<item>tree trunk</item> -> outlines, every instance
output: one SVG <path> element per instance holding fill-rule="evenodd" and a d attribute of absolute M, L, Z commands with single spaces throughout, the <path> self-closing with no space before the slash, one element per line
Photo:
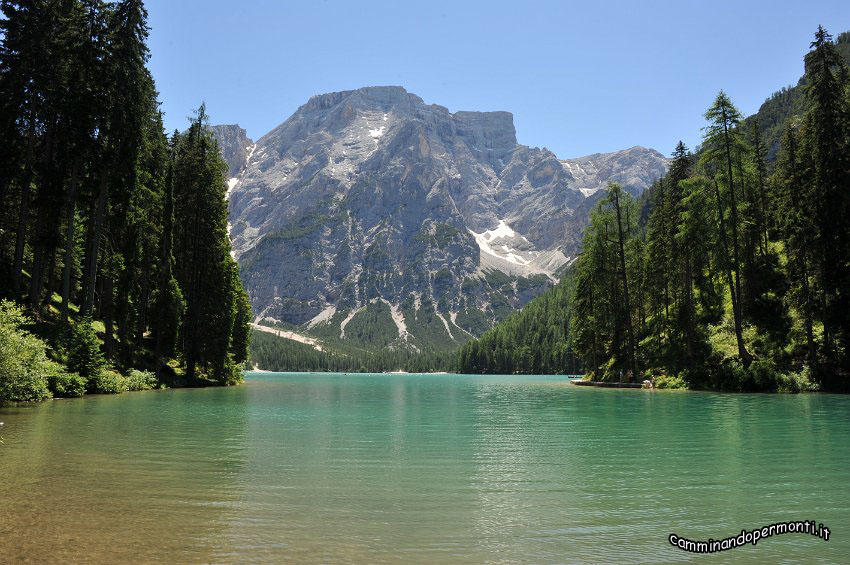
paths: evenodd
<path fill-rule="evenodd" d="M 23 178 L 21 184 L 21 199 L 19 211 L 12 279 L 13 290 L 16 296 L 20 296 L 23 272 L 23 259 L 25 247 L 31 196 L 31 186 L 33 175 L 33 169 L 35 145 L 35 125 L 32 121 L 28 132 L 27 157 Z"/>
<path fill-rule="evenodd" d="M 67 323 L 69 319 L 69 312 L 71 296 L 71 287 L 73 268 L 74 238 L 75 228 L 75 210 L 77 186 L 79 173 L 80 159 L 76 158 L 72 169 L 68 197 L 66 205 L 65 243 L 63 259 L 63 263 L 61 297 L 62 299 L 60 313 L 61 319 Z"/>
<path fill-rule="evenodd" d="M 114 330 L 113 323 L 113 279 L 110 272 L 102 274 L 103 291 L 101 295 L 101 316 L 102 314 L 105 329 L 104 344 L 105 355 L 109 359 L 114 359 L 114 343 L 113 334 Z"/>
<path fill-rule="evenodd" d="M 631 309 L 628 282 L 626 269 L 624 245 L 624 236 L 618 190 L 614 190 L 613 194 L 615 198 L 615 205 L 618 228 L 619 254 L 620 265 L 622 276 L 622 280 L 624 296 L 624 304 L 626 312 L 626 319 L 629 344 L 630 366 L 632 374 L 632 378 L 636 379 L 638 375 L 636 368 L 634 335 L 631 316 L 632 312 Z"/>
<path fill-rule="evenodd" d="M 34 242 L 33 260 L 30 271 L 29 302 L 34 315 L 38 315 L 42 285 L 42 267 L 44 251 L 44 245 L 39 240 L 38 234 L 42 231 L 42 220 L 39 213 L 39 219 L 36 224 L 36 237 Z"/>
<path fill-rule="evenodd" d="M 144 334 L 147 329 L 147 314 L 149 306 L 150 296 L 150 276 L 146 268 L 142 273 L 141 290 L 139 298 L 140 302 L 138 306 L 138 315 L 136 329 L 137 334 L 136 339 L 137 345 L 140 350 L 143 346 L 144 340 Z"/>
<path fill-rule="evenodd" d="M 81 267 L 81 293 L 78 298 L 80 310 L 82 313 L 82 303 L 88 294 L 89 284 L 90 286 L 88 267 L 93 246 L 94 232 L 94 218 L 96 214 L 97 200 L 95 199 L 89 202 L 86 220 L 86 233 L 84 245 L 84 255 Z"/>
<path fill-rule="evenodd" d="M 693 298 L 693 287 L 692 283 L 693 277 L 690 250 L 684 252 L 685 268 L 683 274 L 683 291 L 685 296 L 686 310 L 686 358 L 690 368 L 693 364 L 693 345 L 695 340 L 694 336 L 695 308 Z"/>
<path fill-rule="evenodd" d="M 101 172 L 99 192 L 95 213 L 90 251 L 86 268 L 87 274 L 87 286 L 82 306 L 81 313 L 86 316 L 91 315 L 94 302 L 97 274 L 97 270 L 99 253 L 108 194 L 108 176 L 107 169 L 105 165 Z"/>
<path fill-rule="evenodd" d="M 130 285 L 129 276 L 125 271 L 119 279 L 118 300 L 117 308 L 113 309 L 117 312 L 116 320 L 118 328 L 118 335 L 122 356 L 130 365 L 133 360 L 125 358 L 131 354 L 132 349 L 129 342 L 129 308 L 130 302 L 129 293 Z"/>
<path fill-rule="evenodd" d="M 16 295 L 20 295 L 23 275 L 23 258 L 25 246 L 29 214 L 32 173 L 28 170 L 25 175 L 21 187 L 21 202 L 20 202 L 13 271 L 13 290 Z"/>
<path fill-rule="evenodd" d="M 592 330 L 592 357 L 593 371 L 598 373 L 599 363 L 598 365 L 597 344 L 597 339 L 595 325 Z M 588 286 L 589 290 L 589 305 L 591 313 L 595 318 L 593 286 L 594 288 L 593 273 L 591 275 Z"/>
<path fill-rule="evenodd" d="M 808 357 L 810 368 L 815 369 L 817 365 L 816 347 L 814 338 L 813 327 L 811 297 L 808 270 L 805 257 L 801 252 L 799 260 L 801 271 L 804 296 L 804 321 L 807 339 Z"/>
<path fill-rule="evenodd" d="M 724 135 L 727 158 L 728 178 L 730 193 L 731 216 L 733 244 L 733 255 L 735 278 L 735 295 L 740 309 L 741 299 L 740 268 L 738 225 L 737 202 L 734 185 L 733 168 L 732 164 L 731 147 L 728 130 L 726 124 L 728 120 L 724 120 Z"/>
<path fill-rule="evenodd" d="M 740 358 L 744 367 L 748 367 L 752 360 L 745 347 L 742 334 L 742 326 L 740 314 L 740 305 L 738 300 L 738 296 L 729 263 L 729 249 L 722 202 L 720 191 L 716 179 L 714 183 L 717 200 L 721 234 L 724 251 L 724 264 L 732 302 L 736 339 Z"/>
<path fill-rule="evenodd" d="M 810 288 L 809 278 L 808 253 L 811 248 L 804 226 L 796 226 L 799 231 L 799 250 L 797 254 L 798 267 L 800 271 L 804 300 L 803 312 L 807 341 L 809 367 L 814 370 L 818 367 L 817 353 L 813 330 L 813 322 L 814 310 Z M 801 210 L 799 200 L 799 189 L 801 184 L 798 178 L 796 155 L 796 145 L 794 135 L 789 132 L 789 160 L 791 171 L 792 185 L 789 190 L 794 209 L 797 211 Z M 825 325 L 824 335 L 828 335 Z M 792 241 L 788 241 L 790 250 Z"/>
<path fill-rule="evenodd" d="M 57 254 L 58 248 L 54 246 L 50 253 L 50 260 L 46 275 L 46 280 L 47 290 L 44 302 L 44 304 L 49 306 L 52 303 L 53 295 L 55 291 L 55 286 L 56 278 L 55 273 L 57 261 Z"/>

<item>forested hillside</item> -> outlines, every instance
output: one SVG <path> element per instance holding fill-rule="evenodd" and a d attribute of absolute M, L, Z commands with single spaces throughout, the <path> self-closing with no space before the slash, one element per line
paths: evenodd
<path fill-rule="evenodd" d="M 850 73 L 840 54 L 848 38 L 839 45 L 820 27 L 805 59 L 806 73 L 798 117 L 786 119 L 774 172 L 768 169 L 768 149 L 760 119 L 745 121 L 723 91 L 707 111 L 701 152 L 693 156 L 681 142 L 677 145 L 668 175 L 653 186 L 651 198 L 641 207 L 615 183 L 609 187 L 607 197 L 597 205 L 584 236 L 583 251 L 573 267 L 572 294 L 550 304 L 550 310 L 570 310 L 571 328 L 558 344 L 570 346 L 593 379 L 634 381 L 655 376 L 666 384 L 681 383 L 691 387 L 736 390 L 845 390 L 850 369 L 850 235 L 847 230 L 850 196 Z M 460 351 L 460 370 L 495 372 L 524 369 L 515 362 L 522 349 L 515 348 L 511 362 L 494 362 L 502 342 L 491 338 L 469 344 Z M 537 332 L 520 328 L 511 340 L 522 343 Z"/>
<path fill-rule="evenodd" d="M 15 2 L 3 0 L 0 24 L 0 131 L 0 299 L 0 400 L 37 400 L 50 395 L 79 396 L 86 392 L 110 392 L 168 384 L 232 383 L 241 379 L 240 368 L 247 355 L 250 309 L 230 248 L 227 230 L 225 166 L 210 133 L 203 104 L 186 135 L 165 136 L 154 82 L 147 68 L 147 14 L 141 0 L 105 2 L 99 0 Z"/>
<path fill-rule="evenodd" d="M 746 118 L 744 122 L 745 126 L 752 127 L 753 123 L 757 122 L 762 130 L 766 152 L 767 162 L 771 165 L 775 162 L 779 154 L 781 137 L 790 120 L 801 117 L 807 108 L 805 90 L 808 83 L 807 77 L 803 76 L 796 85 L 783 88 L 773 94 L 766 100 L 755 114 Z M 850 32 L 843 32 L 836 37 L 835 44 L 835 50 L 845 64 L 850 65 Z"/>
<path fill-rule="evenodd" d="M 559 284 L 531 302 L 527 306 L 484 334 L 477 340 L 470 341 L 459 350 L 457 359 L 458 371 L 463 373 L 536 374 L 574 374 L 580 372 L 581 364 L 570 345 L 571 298 L 574 291 L 572 278 L 569 270 Z"/>
<path fill-rule="evenodd" d="M 320 351 L 311 346 L 261 331 L 255 331 L 251 337 L 250 358 L 251 364 L 264 370 L 291 372 L 307 371 L 316 372 L 382 372 L 403 371 L 416 373 L 450 371 L 454 370 L 455 352 L 416 351 L 406 348 L 385 348 L 381 349 L 352 347 L 342 347 L 338 344 Z"/>

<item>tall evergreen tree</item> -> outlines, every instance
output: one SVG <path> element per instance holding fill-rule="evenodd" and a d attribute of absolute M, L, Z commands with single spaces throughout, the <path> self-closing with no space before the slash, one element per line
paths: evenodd
<path fill-rule="evenodd" d="M 242 301 L 240 280 L 232 275 L 236 267 L 231 257 L 227 226 L 225 165 L 209 129 L 205 105 L 202 104 L 186 135 L 181 137 L 177 147 L 174 168 L 175 198 L 175 243 L 174 250 L 177 279 L 186 301 L 186 313 L 182 331 L 182 351 L 190 377 L 202 372 L 221 382 L 226 382 L 234 377 L 234 363 L 232 341 L 234 324 Z M 241 350 L 235 357 L 245 357 Z"/>
<path fill-rule="evenodd" d="M 638 374 L 635 357 L 636 353 L 635 336 L 631 304 L 629 278 L 626 266 L 627 262 L 626 255 L 626 242 L 632 235 L 628 217 L 629 211 L 620 206 L 625 194 L 618 183 L 610 183 L 608 189 L 608 199 L 613 208 L 616 220 L 617 234 L 617 248 L 620 268 L 619 273 L 622 283 L 622 291 L 624 312 L 622 316 L 626 330 L 627 336 L 628 361 L 632 379 L 637 378 Z"/>
<path fill-rule="evenodd" d="M 798 160 L 797 135 L 790 126 L 783 136 L 776 180 L 781 214 L 776 215 L 789 259 L 789 271 L 793 281 L 792 288 L 795 292 L 794 303 L 802 314 L 806 337 L 807 360 L 810 367 L 816 369 L 818 364 L 816 344 L 814 334 L 814 309 L 813 293 L 810 280 L 812 267 L 811 254 L 814 248 L 813 235 L 816 231 L 812 216 L 802 203 L 812 197 L 806 192 L 807 187 L 801 176 L 801 168 Z"/>
<path fill-rule="evenodd" d="M 230 257 L 223 163 L 202 116 L 192 135 L 177 140 L 170 148 L 164 134 L 154 84 L 147 67 L 147 15 L 142 0 L 40 0 L 26 1 L 0 0 L 0 131 L 5 139 L 0 154 L 0 291 L 29 304 L 31 312 L 47 327 L 54 323 L 77 328 L 88 317 L 103 323 L 102 338 L 90 337 L 117 368 L 152 364 L 146 349 L 153 350 L 158 377 L 176 355 L 186 366 L 190 377 L 206 377 L 225 384 L 237 380 L 248 353 L 250 305 L 242 287 L 235 261 Z M 62 301 L 58 315 L 49 307 L 57 290 Z M 188 232 L 183 222 L 193 222 Z"/>
<path fill-rule="evenodd" d="M 165 187 L 165 198 L 163 214 L 163 226 L 160 244 L 159 271 L 153 306 L 152 323 L 156 341 L 155 349 L 156 373 L 159 378 L 163 357 L 169 358 L 175 355 L 180 324 L 185 310 L 184 299 L 178 283 L 174 276 L 173 236 L 174 230 L 174 163 L 176 148 L 179 142 L 179 137 L 176 131 L 172 138 Z"/>
<path fill-rule="evenodd" d="M 741 306 L 741 270 L 738 204 L 739 195 L 736 191 L 734 154 L 742 142 L 737 128 L 741 119 L 740 113 L 722 90 L 706 113 L 705 118 L 710 123 L 706 126 L 704 137 L 705 151 L 703 157 L 704 162 L 710 169 L 715 169 L 714 176 L 718 213 L 726 260 L 738 352 L 742 362 L 747 367 L 752 359 L 744 344 L 743 335 L 743 316 Z M 730 215 L 731 247 L 728 243 L 725 218 L 728 201 Z M 724 198 L 720 188 L 720 180 L 724 185 L 726 194 Z"/>
<path fill-rule="evenodd" d="M 846 228 L 846 219 L 850 213 L 850 156 L 848 152 L 850 141 L 850 114 L 846 93 L 848 72 L 837 52 L 830 36 L 823 27 L 819 27 L 811 44 L 812 49 L 805 57 L 806 78 L 808 83 L 805 92 L 810 107 L 805 117 L 801 147 L 802 159 L 807 165 L 805 174 L 812 186 L 812 207 L 818 229 L 815 242 L 819 263 L 819 277 L 823 295 L 824 344 L 830 357 L 837 355 L 837 341 L 841 340 L 844 352 L 842 364 L 846 370 L 850 369 L 850 273 L 850 235 Z"/>

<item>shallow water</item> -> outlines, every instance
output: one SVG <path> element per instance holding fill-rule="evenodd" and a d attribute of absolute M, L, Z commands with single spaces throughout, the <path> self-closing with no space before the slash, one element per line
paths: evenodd
<path fill-rule="evenodd" d="M 332 562 L 679 562 L 700 558 L 668 545 L 669 533 L 693 539 L 721 538 L 783 520 L 817 520 L 832 529 L 829 542 L 807 534 L 784 534 L 713 556 L 712 561 L 845 561 L 850 552 L 850 397 L 831 395 L 733 395 L 573 387 L 563 377 L 419 375 L 299 375 L 249 374 L 245 385 L 227 389 L 170 390 L 52 401 L 36 406 L 0 410 L 0 562 L 13 561 Z"/>

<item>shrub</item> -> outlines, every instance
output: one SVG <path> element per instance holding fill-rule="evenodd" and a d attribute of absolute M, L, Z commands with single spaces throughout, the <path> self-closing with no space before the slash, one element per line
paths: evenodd
<path fill-rule="evenodd" d="M 819 385 L 813 380 L 808 366 L 806 366 L 799 372 L 793 372 L 780 375 L 777 390 L 781 392 L 797 393 L 804 392 L 814 392 L 819 390 Z"/>
<path fill-rule="evenodd" d="M 73 398 L 77 398 L 81 397 L 86 393 L 87 380 L 75 373 L 66 373 L 62 372 L 49 377 L 48 381 L 48 385 L 54 397 Z"/>
<path fill-rule="evenodd" d="M 38 401 L 51 397 L 47 384 L 48 376 L 61 370 L 61 367 L 47 358 L 47 347 L 45 343 L 22 328 L 29 320 L 23 313 L 22 309 L 11 301 L 3 300 L 0 304 L 0 403 L 22 401 Z"/>
<path fill-rule="evenodd" d="M 130 372 L 127 377 L 128 391 L 134 391 L 149 390 L 157 387 L 157 380 L 155 375 L 148 371 L 142 371 L 133 369 Z"/>
<path fill-rule="evenodd" d="M 67 365 L 69 370 L 78 374 L 90 382 L 97 379 L 106 367 L 106 362 L 100 348 L 100 340 L 98 339 L 90 319 L 84 318 L 73 324 L 65 341 L 65 347 L 67 354 Z"/>
<path fill-rule="evenodd" d="M 129 384 L 128 379 L 116 371 L 112 370 L 101 370 L 99 374 L 88 380 L 87 389 L 88 392 L 100 394 L 119 394 L 128 390 Z"/>
<path fill-rule="evenodd" d="M 779 382 L 779 378 L 781 374 L 772 360 L 768 359 L 755 359 L 749 367 L 745 370 L 741 371 L 741 384 L 743 389 L 748 390 L 756 390 L 760 391 L 775 390 L 778 386 Z"/>
<path fill-rule="evenodd" d="M 684 389 L 688 387 L 684 379 L 680 376 L 673 376 L 661 374 L 655 377 L 654 386 L 657 389 Z"/>

